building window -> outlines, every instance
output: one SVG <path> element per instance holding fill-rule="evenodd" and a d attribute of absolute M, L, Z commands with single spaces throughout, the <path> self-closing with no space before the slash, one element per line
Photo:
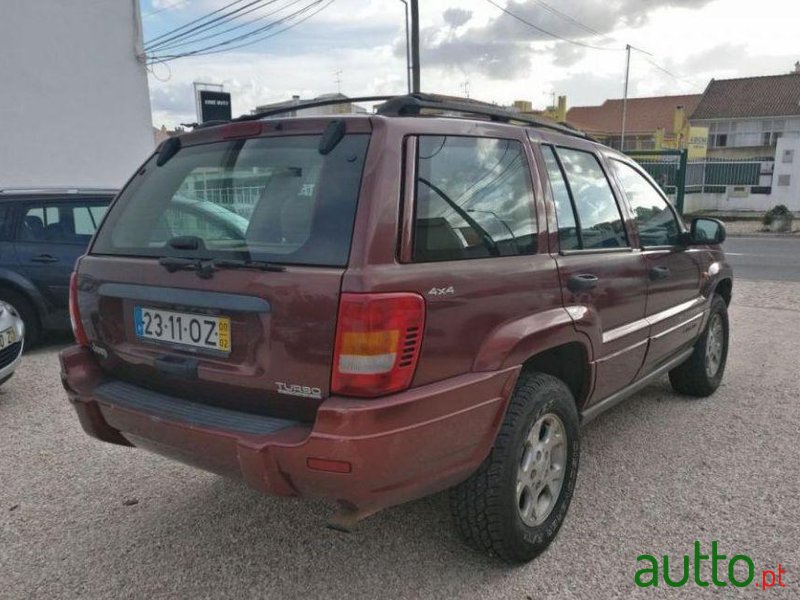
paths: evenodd
<path fill-rule="evenodd" d="M 794 150 L 784 150 L 782 158 L 782 162 L 786 164 L 789 163 L 793 163 L 793 160 Z"/>
<path fill-rule="evenodd" d="M 710 145 L 713 147 L 724 147 L 728 146 L 728 134 L 714 134 L 710 136 Z"/>
<path fill-rule="evenodd" d="M 781 186 L 789 186 L 791 182 L 791 176 L 788 174 L 782 174 L 784 175 L 779 175 L 778 180 L 778 185 Z"/>

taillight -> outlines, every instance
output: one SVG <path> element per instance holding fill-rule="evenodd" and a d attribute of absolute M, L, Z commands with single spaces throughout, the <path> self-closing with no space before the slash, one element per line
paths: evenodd
<path fill-rule="evenodd" d="M 342 293 L 337 324 L 331 393 L 359 397 L 374 397 L 407 389 L 411 383 L 419 356 L 425 316 L 425 306 L 423 297 L 412 293 L 382 293 L 368 294 Z"/>
<path fill-rule="evenodd" d="M 89 342 L 81 321 L 78 302 L 78 277 L 77 272 L 73 272 L 70 277 L 69 296 L 69 312 L 72 328 L 76 342 L 79 346 L 88 347 Z"/>

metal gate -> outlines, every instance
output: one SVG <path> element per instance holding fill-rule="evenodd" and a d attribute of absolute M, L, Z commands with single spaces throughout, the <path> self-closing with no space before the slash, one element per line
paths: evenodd
<path fill-rule="evenodd" d="M 687 174 L 688 150 L 652 150 L 629 151 L 625 153 L 638 162 L 654 179 L 671 199 L 678 212 L 682 215 L 684 210 L 684 202 L 687 184 Z"/>

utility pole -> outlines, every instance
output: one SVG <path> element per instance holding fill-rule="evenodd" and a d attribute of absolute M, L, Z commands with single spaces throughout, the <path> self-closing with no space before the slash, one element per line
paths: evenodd
<path fill-rule="evenodd" d="M 418 0 L 410 0 L 411 14 L 411 43 L 412 65 L 412 93 L 420 93 L 420 48 L 419 25 L 419 9 Z"/>
<path fill-rule="evenodd" d="M 412 68 L 411 65 L 411 58 L 409 20 L 409 6 L 407 0 L 399 0 L 405 5 L 405 24 L 406 46 L 406 63 L 407 85 L 407 92 L 410 94 L 412 90 L 411 75 Z"/>
<path fill-rule="evenodd" d="M 622 114 L 621 137 L 620 151 L 624 151 L 626 127 L 627 107 L 627 103 L 629 83 L 631 48 L 632 48 L 630 44 L 626 44 L 626 66 L 624 90 Z"/>

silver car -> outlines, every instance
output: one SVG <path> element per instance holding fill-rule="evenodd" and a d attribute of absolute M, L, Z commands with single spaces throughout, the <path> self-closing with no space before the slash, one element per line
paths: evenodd
<path fill-rule="evenodd" d="M 9 380 L 12 376 L 21 359 L 24 342 L 24 324 L 16 310 L 12 306 L 0 301 L 0 386 Z"/>

